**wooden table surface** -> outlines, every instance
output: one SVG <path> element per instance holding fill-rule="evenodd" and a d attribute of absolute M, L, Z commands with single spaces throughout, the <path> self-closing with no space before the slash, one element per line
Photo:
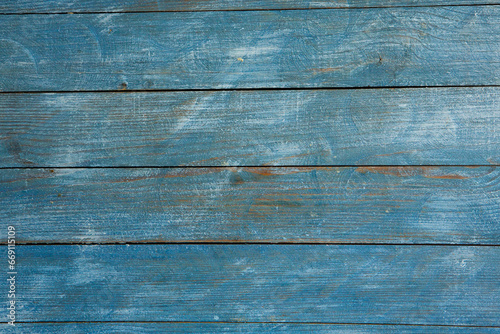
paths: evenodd
<path fill-rule="evenodd" d="M 1 333 L 500 333 L 500 0 L 288 0 L 189 0 L 82 0 L 3 0 L 0 6 L 0 233 L 3 258 L 0 300 L 5 307 L 15 301 L 15 326 L 9 323 L 7 306 L 2 309 Z M 9 269 L 15 270 L 15 297 L 8 294 L 11 285 Z M 8 255 L 15 256 L 15 267 L 9 268 Z"/>

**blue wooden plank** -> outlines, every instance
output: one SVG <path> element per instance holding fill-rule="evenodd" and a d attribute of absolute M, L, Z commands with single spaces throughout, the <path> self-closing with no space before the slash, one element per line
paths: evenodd
<path fill-rule="evenodd" d="M 206 0 L 202 1 L 194 0 L 123 0 L 119 1 L 107 0 L 88 0 L 75 2 L 66 0 L 46 0 L 42 1 L 30 0 L 3 0 L 0 4 L 0 13 L 49 13 L 72 12 L 78 13 L 87 12 L 133 12 L 156 11 L 196 11 L 219 10 L 241 10 L 264 9 L 305 9 L 328 8 L 383 7 L 408 6 L 477 5 L 482 4 L 500 4 L 498 0 L 442 0 L 438 1 L 434 0 L 326 0 L 248 0 L 244 1 L 226 0 Z"/>
<path fill-rule="evenodd" d="M 379 325 L 342 325 L 320 324 L 275 323 L 256 324 L 244 323 L 121 323 L 111 323 L 19 323 L 12 327 L 0 323 L 0 331 L 7 333 L 19 334 L 32 333 L 42 334 L 65 333 L 99 334 L 110 333 L 193 333 L 220 334 L 245 333 L 249 334 L 272 333 L 288 333 L 292 334 L 301 333 L 337 334 L 373 334 L 377 333 L 390 334 L 460 334 L 464 333 L 477 334 L 487 334 L 500 333 L 500 328 L 477 327 L 419 326 Z"/>
<path fill-rule="evenodd" d="M 0 167 L 67 166 L 150 166 L 319 165 L 475 165 L 500 163 L 500 88 L 452 88 L 420 89 L 265 91 L 170 92 L 120 93 L 4 94 L 0 100 Z"/>
<path fill-rule="evenodd" d="M 19 229 L 18 242 L 182 242 L 205 241 L 243 242 L 247 241 L 365 243 L 447 243 L 500 244 L 500 167 L 430 167 L 289 168 L 268 168 L 122 169 L 40 169 L 0 170 L 0 240 L 6 240 L 7 225 L 12 224 Z"/>
<path fill-rule="evenodd" d="M 499 326 L 500 299 L 500 248 L 484 246 L 474 247 L 440 246 L 343 246 L 313 245 L 118 245 L 96 246 L 69 245 L 65 246 L 17 246 L 18 268 L 16 295 L 19 308 L 17 321 L 165 321 L 312 322 Z M 1 291 L 7 291 L 7 280 L 0 280 Z"/>
<path fill-rule="evenodd" d="M 500 85 L 500 6 L 465 6 L 461 7 L 340 9 L 276 11 L 252 11 L 63 15 L 4 15 L 0 17 L 0 91 L 118 90 L 123 89 L 185 89 L 325 87 L 488 85 Z"/>

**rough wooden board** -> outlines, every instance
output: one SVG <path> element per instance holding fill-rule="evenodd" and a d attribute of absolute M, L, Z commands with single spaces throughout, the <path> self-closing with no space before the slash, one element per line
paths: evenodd
<path fill-rule="evenodd" d="M 438 1 L 433 0 L 325 0 L 225 0 L 186 1 L 182 0 L 124 0 L 120 1 L 102 0 L 88 0 L 75 2 L 66 0 L 46 0 L 42 1 L 30 0 L 3 0 L 0 4 L 0 13 L 50 13 L 73 12 L 122 12 L 165 11 L 196 11 L 219 10 L 242 10 L 265 9 L 301 9 L 334 8 L 373 7 L 418 6 L 468 5 L 491 4 L 500 4 L 499 0 L 442 0 Z"/>
<path fill-rule="evenodd" d="M 232 91 L 186 92 L 21 94 L 4 94 L 0 100 L 0 167 L 91 166 L 172 166 L 195 165 L 201 166 L 248 165 L 448 165 L 500 164 L 500 88 L 451 88 L 423 89 L 412 89 L 269 91 Z"/>
<path fill-rule="evenodd" d="M 56 91 L 81 90 L 231 88 L 294 87 L 322 87 L 500 85 L 500 6 L 466 6 L 462 7 L 338 9 L 312 10 L 161 13 L 62 15 L 4 15 L 0 17 L 0 91 Z"/>
<path fill-rule="evenodd" d="M 500 248 L 483 246 L 469 247 L 443 246 L 338 246 L 316 245 L 121 245 L 91 246 L 74 245 L 70 246 L 17 246 L 18 272 L 17 279 L 18 321 L 261 321 L 405 324 L 461 325 L 499 326 L 500 288 Z M 7 292 L 7 280 L 1 280 L 0 288 Z"/>
<path fill-rule="evenodd" d="M 481 334 L 487 334 L 500 333 L 500 328 L 474 327 L 451 327 L 383 325 L 349 325 L 272 323 L 260 324 L 238 323 L 17 323 L 14 328 L 0 323 L 0 331 L 5 331 L 6 333 L 23 334 L 29 333 L 34 334 L 77 333 L 87 334 L 120 333 L 193 333 L 220 334 L 245 333 L 251 334 L 270 333 L 308 333 L 331 334 L 371 334 L 375 333 L 390 334 L 460 334 L 464 333 Z"/>
<path fill-rule="evenodd" d="M 113 242 L 252 241 L 296 242 L 377 243 L 451 243 L 500 244 L 500 168 L 434 167 L 286 168 L 268 168 L 122 169 L 28 169 L 0 170 L 0 240 L 6 240 L 7 225 L 12 224 L 18 228 L 18 242 Z"/>

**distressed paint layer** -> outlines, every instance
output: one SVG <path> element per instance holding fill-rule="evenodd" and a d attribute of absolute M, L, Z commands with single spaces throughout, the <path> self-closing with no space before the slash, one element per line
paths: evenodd
<path fill-rule="evenodd" d="M 0 91 L 24 91 L 172 89 L 271 88 L 401 86 L 500 85 L 500 8 L 496 6 L 465 6 L 460 7 L 343 9 L 268 11 L 100 14 L 74 15 L 5 15 L 0 17 Z"/>
<path fill-rule="evenodd" d="M 447 243 L 500 244 L 500 170 L 496 167 L 438 167 L 280 168 L 256 167 L 252 168 L 86 169 L 28 169 L 0 170 L 1 240 L 6 240 L 7 224 L 13 224 L 19 229 L 18 242 L 188 242 L 199 241 L 236 242 L 255 241 L 292 242 L 385 243 Z"/>
<path fill-rule="evenodd" d="M 500 164 L 500 88 L 448 88 L 418 89 L 262 91 L 103 93 L 25 94 L 4 94 L 0 100 L 0 167 L 73 166 L 160 166 L 291 165 L 464 165 Z"/>
<path fill-rule="evenodd" d="M 373 323 L 498 326 L 500 287 L 500 247 L 411 246 L 347 246 L 301 245 L 109 245 L 105 246 L 18 246 L 19 267 L 18 284 L 19 321 L 191 321 L 310 322 Z M 7 291 L 7 280 L 0 280 L 0 289 Z"/>

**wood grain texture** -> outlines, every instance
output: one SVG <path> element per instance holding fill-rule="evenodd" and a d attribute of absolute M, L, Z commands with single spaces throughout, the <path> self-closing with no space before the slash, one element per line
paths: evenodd
<path fill-rule="evenodd" d="M 474 247 L 439 246 L 338 246 L 316 245 L 122 245 L 90 246 L 17 246 L 19 274 L 17 278 L 19 311 L 18 321 L 225 321 L 304 322 L 465 325 L 499 326 L 500 288 L 500 248 L 484 246 Z M 7 292 L 7 280 L 1 280 L 0 288 Z"/>
<path fill-rule="evenodd" d="M 194 89 L 327 87 L 489 85 L 500 85 L 500 6 L 466 6 L 464 7 L 340 9 L 310 10 L 110 14 L 66 15 L 5 15 L 0 17 L 0 91 L 43 91 L 143 89 Z"/>
<path fill-rule="evenodd" d="M 492 167 L 469 168 L 459 167 L 276 168 L 120 169 L 28 169 L 0 170 L 0 204 L 1 240 L 6 240 L 7 225 L 11 224 L 19 229 L 17 242 L 141 242 L 244 241 L 368 243 L 449 243 L 500 244 L 500 168 Z"/>
<path fill-rule="evenodd" d="M 134 93 L 4 94 L 0 100 L 0 167 L 135 166 L 199 166 L 316 165 L 455 165 L 500 164 L 500 88 L 452 88 L 422 89 L 411 89 L 268 91 L 237 91 Z"/>
<path fill-rule="evenodd" d="M 130 333 L 194 333 L 217 334 L 245 333 L 249 334 L 272 333 L 293 333 L 346 334 L 372 334 L 377 333 L 386 334 L 461 334 L 465 333 L 480 334 L 487 334 L 500 333 L 500 328 L 476 327 L 451 327 L 384 325 L 341 325 L 319 324 L 275 323 L 260 324 L 238 323 L 123 323 L 117 322 L 113 323 L 17 323 L 14 328 L 5 324 L 0 324 L 0 330 L 7 333 L 22 334 L 28 333 L 37 334 L 72 333 L 79 334 Z"/>
<path fill-rule="evenodd" d="M 0 4 L 0 13 L 51 13 L 72 12 L 76 13 L 91 12 L 133 12 L 156 11 L 202 11 L 235 10 L 282 9 L 305 9 L 328 8 L 385 7 L 410 6 L 427 6 L 500 4 L 499 0 L 442 0 L 438 1 L 434 0 L 327 0 L 227 0 L 205 0 L 201 1 L 169 0 L 124 0 L 120 1 L 104 0 L 86 0 L 77 2 L 64 0 L 46 0 L 42 1 L 30 0 L 3 0 Z"/>

